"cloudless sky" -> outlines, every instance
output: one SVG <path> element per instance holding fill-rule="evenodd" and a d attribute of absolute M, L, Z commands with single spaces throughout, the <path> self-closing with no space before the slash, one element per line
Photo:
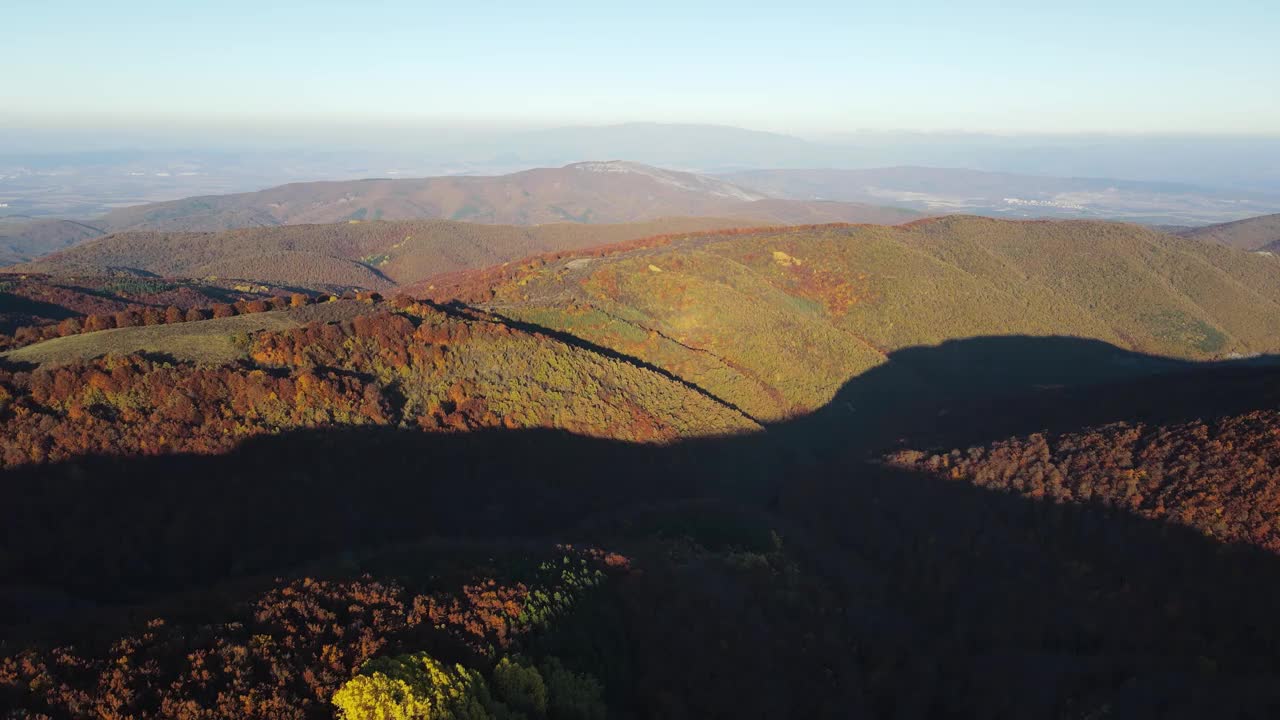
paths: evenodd
<path fill-rule="evenodd" d="M 806 134 L 870 128 L 935 130 L 1280 133 L 1280 0 L 1073 0 L 1069 2 L 1003 2 L 936 0 L 865 2 L 612 2 L 357 2 L 34 0 L 8 3 L 0 13 L 0 125 L 188 124 L 207 126 L 366 124 L 516 127 L 637 121 L 706 122 Z"/>

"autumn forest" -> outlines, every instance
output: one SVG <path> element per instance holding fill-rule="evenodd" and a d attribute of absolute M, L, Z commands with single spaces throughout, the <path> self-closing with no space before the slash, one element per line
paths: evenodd
<path fill-rule="evenodd" d="M 1280 525 L 1280 368 L 1280 276 L 1273 257 L 1127 224 L 947 217 L 891 226 L 845 224 L 676 231 L 544 245 L 498 264 L 475 258 L 436 272 L 363 285 L 307 256 L 253 273 L 253 233 L 235 235 L 238 276 L 158 275 L 73 265 L 0 275 L 0 718 L 24 718 L 425 718 L 984 717 L 1266 717 L 1280 709 Z M 219 244 L 186 235 L 95 239 L 80 257 L 106 254 L 112 242 L 160 259 L 166 242 Z M 329 227 L 315 244 L 336 247 L 404 231 L 403 227 Z M 282 233 L 261 233 L 270 254 Z"/>

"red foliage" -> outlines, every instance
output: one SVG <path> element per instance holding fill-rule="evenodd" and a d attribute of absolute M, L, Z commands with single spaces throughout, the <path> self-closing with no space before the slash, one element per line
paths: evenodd
<path fill-rule="evenodd" d="M 907 450 L 891 458 L 898 465 L 921 469 L 946 478 L 1058 503 L 1095 503 L 1127 510 L 1143 517 L 1185 525 L 1223 541 L 1252 544 L 1280 554 L 1280 530 L 1272 520 L 1280 509 L 1280 412 L 1268 410 L 1227 417 L 1211 422 L 1195 422 L 1164 426 L 1118 423 L 1079 432 L 1048 436 L 1037 434 L 961 451 L 929 455 Z"/>
<path fill-rule="evenodd" d="M 116 313 L 114 317 L 117 328 L 133 327 L 141 324 L 141 318 L 138 312 L 131 310 L 125 310 Z"/>
<path fill-rule="evenodd" d="M 409 291 L 427 299 L 440 302 L 455 299 L 467 302 L 482 302 L 492 297 L 492 288 L 518 279 L 521 275 L 554 262 L 583 257 L 604 257 L 636 250 L 667 246 L 678 240 L 700 238 L 731 237 L 754 235 L 799 234 L 817 230 L 856 227 L 860 225 L 847 223 L 769 227 L 749 227 L 658 235 L 593 247 L 542 254 L 497 266 L 476 270 L 467 270 L 441 274 L 412 286 Z"/>
<path fill-rule="evenodd" d="M 85 332 L 93 332 L 107 329 L 111 329 L 115 327 L 115 317 L 110 315 L 100 315 L 94 314 L 87 317 L 83 328 Z"/>
<path fill-rule="evenodd" d="M 80 332 L 82 328 L 82 324 L 79 318 L 67 318 L 57 325 L 57 332 L 59 336 L 64 337 L 76 334 Z"/>
<path fill-rule="evenodd" d="M 233 608 L 231 620 L 215 624 L 183 625 L 156 618 L 99 651 L 60 647 L 48 652 L 28 650 L 0 659 L 0 702 L 60 717 L 92 716 L 105 718 L 160 717 L 187 720 L 222 718 L 331 718 L 330 696 L 370 658 L 390 652 L 451 643 L 484 655 L 492 647 L 506 648 L 530 626 L 516 622 L 531 592 L 525 584 L 482 579 L 464 585 L 461 593 L 438 592 L 415 595 L 396 582 L 380 582 L 366 576 L 351 580 L 277 580 L 271 589 Z M 597 567 L 610 570 L 618 565 L 603 565 L 596 555 L 574 553 Z"/>
<path fill-rule="evenodd" d="M 290 428 L 326 425 L 338 420 L 347 424 L 386 424 L 390 415 L 379 388 L 352 376 L 303 368 L 280 378 L 259 371 L 162 364 L 136 356 L 102 359 L 24 373 L 0 372 L 0 384 L 12 388 L 12 397 L 3 416 L 4 433 L 0 440 L 0 467 L 67 459 L 84 453 L 151 454 L 174 452 L 222 453 L 246 437 Z"/>

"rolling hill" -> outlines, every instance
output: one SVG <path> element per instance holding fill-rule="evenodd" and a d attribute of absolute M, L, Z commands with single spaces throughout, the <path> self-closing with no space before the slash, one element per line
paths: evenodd
<path fill-rule="evenodd" d="M 6 219 L 0 222 L 0 267 L 20 263 L 79 243 L 102 235 L 103 231 L 93 226 L 68 220 L 18 220 Z"/>
<path fill-rule="evenodd" d="M 1280 213 L 1235 221 L 1191 229 L 1178 233 L 1184 237 L 1218 243 L 1242 250 L 1260 251 L 1271 251 L 1280 250 Z"/>
<path fill-rule="evenodd" d="M 1280 561 L 1270 520 L 1256 509 L 1275 506 L 1276 369 L 1226 366 L 1206 371 L 1068 337 L 975 338 L 887 353 L 881 366 L 849 380 L 821 411 L 763 427 L 683 377 L 573 335 L 521 325 L 473 308 L 410 303 L 297 327 L 267 327 L 249 337 L 242 358 L 223 366 L 126 354 L 0 373 L 0 483 L 17 500 L 0 506 L 0 630 L 0 701 L 7 707 L 74 718 L 89 706 L 140 714 L 329 717 L 373 670 L 411 661 L 470 679 L 467 687 L 502 688 L 511 662 L 528 663 L 592 710 L 647 717 L 782 714 L 798 708 L 815 717 L 869 717 L 913 699 L 955 715 L 1051 716 L 1121 707 L 1129 717 L 1157 717 L 1172 699 L 1190 713 L 1253 711 L 1275 703 L 1276 632 L 1268 621 L 1280 596 Z M 883 424 L 914 442 L 947 425 L 963 429 L 968 451 L 900 450 L 865 464 L 857 456 L 885 439 L 864 429 Z M 1095 388 L 1078 384 L 1148 361 L 1180 373 Z M 1021 422 L 1057 426 L 1053 436 L 1000 435 L 1007 412 L 1022 405 Z M 509 689 L 488 694 L 480 718 L 501 718 Z M 900 384 L 932 369 L 944 381 L 910 394 Z M 998 397 L 989 383 L 1013 377 L 1021 392 Z M 779 349 L 809 339 L 758 334 Z M 933 667 L 946 669 L 949 682 L 921 686 Z"/>
<path fill-rule="evenodd" d="M 210 231 L 270 225 L 343 222 L 350 220 L 401 220 L 435 218 L 499 224 L 530 225 L 553 223 L 622 223 L 678 216 L 706 216 L 758 219 L 755 203 L 766 196 L 723 180 L 622 161 L 577 163 L 558 168 L 535 169 L 502 176 L 465 176 L 416 179 L 377 179 L 341 182 L 297 183 L 252 193 L 201 197 L 123 208 L 107 214 L 100 222 L 111 232 L 138 229 L 177 231 Z M 844 221 L 889 222 L 910 219 L 914 214 L 875 205 L 849 204 L 825 207 L 826 212 L 840 213 Z M 805 202 L 773 204 L 767 211 L 771 216 L 788 212 L 802 219 L 811 212 Z"/>
<path fill-rule="evenodd" d="M 56 337 L 58 323 L 69 320 L 82 322 L 92 315 L 103 318 L 121 313 L 154 317 L 162 315 L 172 306 L 175 312 L 209 308 L 217 304 L 270 299 L 288 294 L 283 289 L 264 285 L 233 282 L 204 282 L 96 275 L 55 277 L 35 274 L 0 274 L 0 335 L 12 335 L 22 327 L 23 343 L 31 342 L 52 332 Z M 7 347 L 15 338 L 0 337 L 0 348 Z"/>
<path fill-rule="evenodd" d="M 879 203 L 819 202 L 771 199 L 760 193 L 710 176 L 662 169 L 632 162 L 579 162 L 559 168 L 540 168 L 499 176 L 452 176 L 411 179 L 379 179 L 294 183 L 253 192 L 202 196 L 118 208 L 85 224 L 68 221 L 44 220 L 0 226 L 0 265 L 19 263 L 103 234 L 141 231 L 158 232 L 217 232 L 233 229 L 380 220 L 398 221 L 436 219 L 520 226 L 570 223 L 595 225 L 646 222 L 675 217 L 708 217 L 734 220 L 732 225 L 831 222 L 897 223 L 920 217 L 920 213 Z"/>
<path fill-rule="evenodd" d="M 401 713 L 418 692 L 462 704 L 473 718 L 547 717 L 1169 717 L 1263 716 L 1280 701 L 1280 629 L 1271 619 L 1280 597 L 1280 543 L 1269 513 L 1280 504 L 1275 445 L 1280 378 L 1274 358 L 1235 358 L 1280 350 L 1280 276 L 1276 258 L 1118 224 L 949 217 L 897 226 L 824 226 L 683 232 L 549 254 L 419 280 L 424 299 L 245 302 L 246 315 L 86 332 L 32 344 L 0 360 L 0 703 L 22 717 L 355 718 L 363 698 Z M 355 254 L 367 248 L 346 235 L 325 248 Z"/>
<path fill-rule="evenodd" d="M 694 232 L 742 225 L 745 221 L 719 218 L 672 218 L 610 226 L 561 223 L 526 227 L 491 225 L 443 220 L 366 222 L 250 228 L 214 233 L 164 232 L 122 232 L 14 267 L 9 271 L 77 275 L 127 274 L 132 275 L 198 278 L 233 278 L 310 288 L 360 287 L 380 290 L 417 282 L 434 275 L 489 266 L 545 252 L 583 248 L 661 234 Z"/>
<path fill-rule="evenodd" d="M 954 216 L 897 227 L 859 226 L 763 230 L 638 242 L 587 254 L 566 253 L 539 261 L 433 280 L 430 295 L 441 301 L 457 296 L 519 321 L 568 333 L 671 370 L 759 418 L 777 418 L 825 405 L 846 379 L 882 364 L 887 353 L 914 346 L 931 346 L 955 338 L 991 335 L 1073 335 L 1152 355 L 1202 360 L 1280 351 L 1280 275 L 1274 258 L 1164 235 L 1137 226 L 1083 221 L 1016 222 Z M 1126 372 L 1127 364 L 1117 361 L 1114 372 Z"/>

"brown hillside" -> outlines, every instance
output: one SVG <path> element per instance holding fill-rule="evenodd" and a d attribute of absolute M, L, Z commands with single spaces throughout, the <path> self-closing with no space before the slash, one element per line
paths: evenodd
<path fill-rule="evenodd" d="M 145 313 L 161 315 L 170 307 L 183 311 L 199 308 L 209 308 L 216 304 L 265 299 L 285 294 L 284 289 L 255 283 L 172 280 L 127 276 L 87 275 L 54 276 L 35 274 L 0 273 L 0 334 L 11 335 L 20 328 L 45 333 L 53 331 L 60 321 L 74 319 L 78 322 L 95 315 L 101 318 L 121 313 L 141 316 Z M 0 337 L 0 349 L 13 339 Z"/>
<path fill-rule="evenodd" d="M 17 221 L 9 220 L 0 221 L 0 266 L 16 264 L 59 250 L 102 235 L 103 231 L 93 226 L 73 221 L 48 219 L 44 220 Z"/>
<path fill-rule="evenodd" d="M 383 291 L 396 285 L 377 271 L 359 262 L 313 252 L 282 250 L 258 255 L 227 258 L 202 265 L 180 274 L 200 278 L 216 279 L 221 278 L 249 279 L 253 281 L 283 286 L 315 289 L 333 287 L 363 288 Z"/>
<path fill-rule="evenodd" d="M 201 197 L 120 209 L 110 212 L 101 222 L 109 230 L 215 231 L 264 225 L 333 223 L 354 220 L 404 220 L 437 218 L 494 224 L 531 225 L 568 222 L 592 224 L 633 222 L 673 216 L 729 217 L 788 222 L 810 222 L 820 216 L 866 222 L 919 216 L 911 211 L 888 211 L 875 205 L 851 203 L 818 204 L 775 200 L 756 206 L 766 196 L 719 179 L 627 162 L 583 162 L 559 168 L 542 168 L 501 176 L 474 176 L 297 183 L 252 193 Z"/>
<path fill-rule="evenodd" d="M 1213 242 L 1244 250 L 1264 250 L 1280 242 L 1280 213 L 1187 230 L 1179 233 L 1182 237 Z"/>
<path fill-rule="evenodd" d="M 433 275 L 493 265 L 544 252 L 594 246 L 665 233 L 678 233 L 739 226 L 745 221 L 719 218 L 669 218 L 618 225 L 556 224 L 528 227 L 489 225 L 442 220 L 347 223 L 251 228 L 215 233 L 122 232 L 12 268 L 16 271 L 51 273 L 61 275 L 118 272 L 169 277 L 233 278 L 314 288 L 353 287 L 384 289 L 396 284 L 409 284 Z"/>

